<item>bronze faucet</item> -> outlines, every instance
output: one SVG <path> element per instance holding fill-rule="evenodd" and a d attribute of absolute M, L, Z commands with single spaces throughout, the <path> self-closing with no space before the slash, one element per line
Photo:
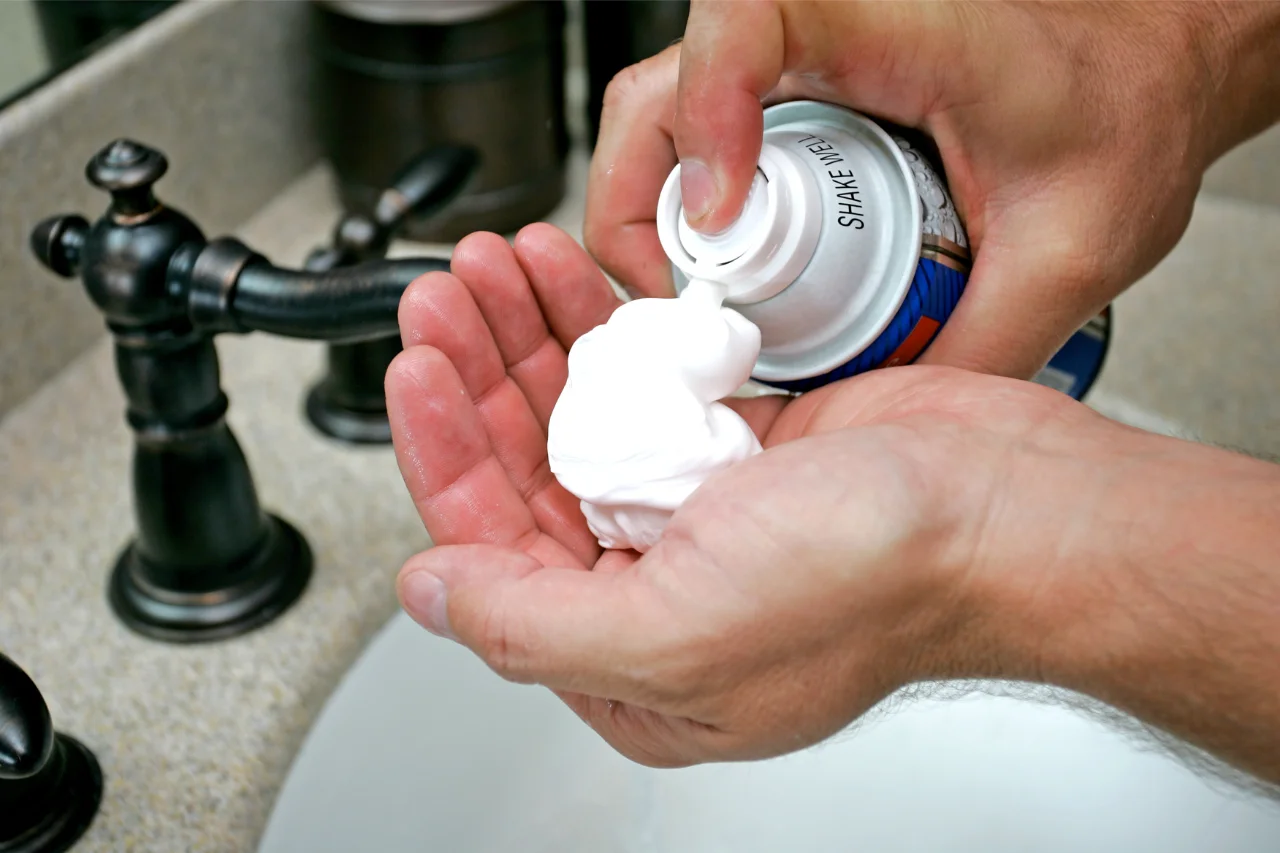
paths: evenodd
<path fill-rule="evenodd" d="M 221 388 L 214 335 L 257 331 L 348 346 L 397 339 L 397 310 L 401 294 L 412 281 L 428 271 L 448 269 L 448 258 L 379 259 L 384 252 L 406 194 L 416 211 L 445 204 L 462 190 L 477 161 L 472 149 L 448 146 L 431 149 L 405 174 L 417 181 L 381 214 L 346 216 L 329 255 L 313 255 L 310 269 L 284 270 L 232 237 L 208 240 L 189 217 L 156 199 L 152 187 L 169 168 L 163 153 L 123 138 L 105 147 L 87 164 L 87 180 L 112 196 L 107 211 L 93 224 L 76 214 L 46 218 L 31 233 L 31 246 L 39 261 L 61 277 L 79 277 L 114 338 L 116 369 L 128 402 L 126 417 L 136 439 L 132 472 L 136 535 L 117 560 L 109 582 L 109 602 L 128 627 L 155 639 L 185 643 L 218 640 L 249 631 L 274 619 L 298 599 L 311 577 L 312 555 L 304 536 L 280 516 L 263 510 L 243 452 L 225 420 L 228 402 Z"/>

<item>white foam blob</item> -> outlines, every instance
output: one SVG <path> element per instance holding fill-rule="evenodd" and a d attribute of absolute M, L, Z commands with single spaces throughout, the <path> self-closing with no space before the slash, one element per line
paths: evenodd
<path fill-rule="evenodd" d="M 603 547 L 646 551 L 658 541 L 671 514 L 712 474 L 761 451 L 761 445 L 743 418 L 719 401 L 748 381 L 760 349 L 760 330 L 735 310 L 723 306 L 725 287 L 707 281 L 694 281 L 676 298 L 642 298 L 618 307 L 608 321 L 579 338 L 569 351 L 567 383 L 553 411 L 548 428 L 548 455 L 551 471 L 566 489 L 579 498 L 590 529 Z"/>

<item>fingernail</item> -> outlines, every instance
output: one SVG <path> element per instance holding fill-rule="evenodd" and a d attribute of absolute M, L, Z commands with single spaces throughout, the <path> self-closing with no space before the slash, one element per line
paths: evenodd
<path fill-rule="evenodd" d="M 710 169 L 700 160 L 681 161 L 681 191 L 682 203 L 686 219 L 692 226 L 703 219 L 710 211 L 718 196 L 715 179 Z"/>
<path fill-rule="evenodd" d="M 404 607 L 415 620 L 429 631 L 439 636 L 456 641 L 457 637 L 450 628 L 447 611 L 447 592 L 444 584 L 437 576 L 425 571 L 417 571 L 406 576 L 401 585 L 401 596 Z"/>

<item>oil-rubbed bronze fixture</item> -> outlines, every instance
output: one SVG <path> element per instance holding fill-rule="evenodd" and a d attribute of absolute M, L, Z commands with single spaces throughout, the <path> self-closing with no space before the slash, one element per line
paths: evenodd
<path fill-rule="evenodd" d="M 93 753 L 80 741 L 54 728 L 46 702 L 32 679 L 13 661 L 0 652 L 0 853 L 61 853 L 71 848 L 89 827 L 98 810 L 102 798 L 103 780 L 100 766 Z"/>
<path fill-rule="evenodd" d="M 118 616 L 136 632 L 161 640 L 185 643 L 216 640 L 247 632 L 272 620 L 295 602 L 311 578 L 312 556 L 304 537 L 286 520 L 262 509 L 247 462 L 224 417 L 229 403 L 221 388 L 215 334 L 258 332 L 344 344 L 394 336 L 400 296 L 411 281 L 428 271 L 448 269 L 448 258 L 381 260 L 318 271 L 282 269 L 232 237 L 207 240 L 191 218 L 155 198 L 153 186 L 169 168 L 163 153 L 122 138 L 103 148 L 86 167 L 87 180 L 112 196 L 106 212 L 92 225 L 80 215 L 60 215 L 41 222 L 30 235 L 33 252 L 46 267 L 66 279 L 78 276 L 114 337 L 116 368 L 127 399 L 127 419 L 136 439 L 132 474 L 136 535 L 117 560 L 108 585 L 108 599 Z M 429 185 L 420 194 L 441 203 L 461 188 L 476 159 L 466 148 L 440 147 L 426 155 Z"/>
<path fill-rule="evenodd" d="M 310 272 L 325 272 L 341 267 L 383 259 L 391 243 L 411 218 L 428 221 L 433 214 L 446 207 L 474 172 L 478 160 L 469 149 L 460 149 L 444 158 L 438 149 L 432 149 L 409 162 L 379 196 L 370 213 L 348 213 L 337 223 L 330 246 L 313 251 L 303 266 Z M 385 403 L 384 378 L 392 360 L 402 350 L 399 334 L 355 343 L 331 343 L 326 349 L 326 373 L 307 395 L 305 409 L 309 421 L 321 432 L 338 440 L 363 444 L 386 444 L 392 439 Z"/>

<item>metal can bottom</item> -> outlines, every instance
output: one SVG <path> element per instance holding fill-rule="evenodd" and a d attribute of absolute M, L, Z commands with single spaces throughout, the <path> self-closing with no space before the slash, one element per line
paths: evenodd
<path fill-rule="evenodd" d="M 958 303 L 967 279 L 967 272 L 928 257 L 921 257 L 908 292 L 897 312 L 886 328 L 870 345 L 851 360 L 828 372 L 817 376 L 785 381 L 756 379 L 762 384 L 792 392 L 804 392 L 874 369 L 911 363 L 927 348 Z"/>

